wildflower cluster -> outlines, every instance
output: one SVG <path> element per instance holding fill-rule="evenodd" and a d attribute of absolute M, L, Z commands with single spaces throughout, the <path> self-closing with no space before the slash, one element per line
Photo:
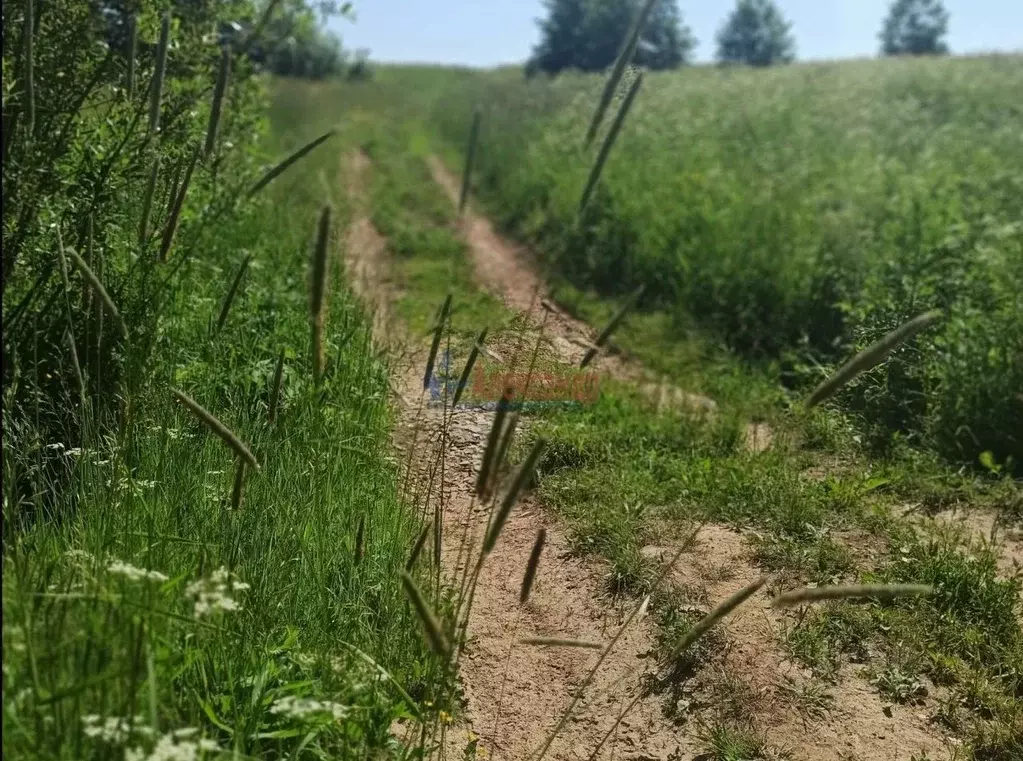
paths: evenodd
<path fill-rule="evenodd" d="M 239 581 L 235 574 L 229 571 L 224 567 L 220 567 L 207 579 L 200 579 L 188 585 L 184 594 L 195 599 L 194 616 L 200 618 L 217 611 L 233 612 L 241 610 L 241 606 L 232 594 L 250 589 L 249 584 Z"/>
<path fill-rule="evenodd" d="M 316 716 L 329 715 L 336 720 L 342 720 L 348 712 L 348 707 L 335 702 L 294 696 L 289 695 L 276 700 L 269 709 L 271 713 L 297 719 L 305 719 Z"/>
<path fill-rule="evenodd" d="M 217 753 L 221 750 L 220 746 L 212 740 L 196 737 L 200 731 L 195 728 L 183 728 L 161 736 L 151 751 L 148 752 L 141 748 L 131 748 L 126 750 L 125 761 L 196 761 L 209 752 Z"/>
<path fill-rule="evenodd" d="M 139 581 L 148 580 L 162 583 L 169 579 L 166 575 L 158 571 L 139 568 L 120 560 L 112 559 L 107 566 L 107 571 L 112 574 L 123 576 L 132 581 Z"/>

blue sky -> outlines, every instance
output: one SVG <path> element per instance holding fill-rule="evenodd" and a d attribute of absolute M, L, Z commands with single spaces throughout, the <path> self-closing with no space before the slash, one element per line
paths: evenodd
<path fill-rule="evenodd" d="M 534 20 L 544 12 L 541 0 L 355 0 L 356 23 L 336 19 L 330 23 L 348 49 L 367 47 L 373 60 L 390 62 L 425 62 L 487 66 L 525 61 L 539 34 Z M 877 53 L 877 34 L 891 0 L 777 0 L 793 26 L 799 59 L 827 59 L 869 56 Z M 1023 0 L 944 0 L 951 15 L 949 43 L 954 53 L 1005 51 L 1023 51 Z M 679 0 L 684 19 L 700 41 L 695 55 L 700 62 L 713 59 L 715 33 L 734 3 L 729 0 Z"/>

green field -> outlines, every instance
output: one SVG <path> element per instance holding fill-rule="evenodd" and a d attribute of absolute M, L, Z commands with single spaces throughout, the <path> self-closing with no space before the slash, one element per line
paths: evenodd
<path fill-rule="evenodd" d="M 1020 199 L 1023 195 L 1023 58 L 1007 56 L 975 59 L 870 61 L 802 65 L 762 71 L 703 68 L 648 74 L 604 171 L 602 184 L 581 218 L 577 205 L 597 148 L 584 149 L 583 140 L 603 79 L 583 75 L 525 81 L 516 70 L 393 73 L 436 97 L 424 118 L 451 150 L 462 150 L 474 105 L 485 114 L 475 187 L 495 219 L 539 250 L 552 274 L 579 289 L 610 298 L 646 285 L 645 309 L 666 311 L 683 331 L 693 320 L 750 361 L 775 362 L 779 380 L 798 393 L 821 378 L 820 365 L 832 364 L 916 314 L 936 307 L 946 314 L 940 328 L 913 343 L 883 370 L 864 377 L 843 394 L 841 406 L 856 415 L 873 444 L 885 449 L 897 438 L 975 466 L 982 451 L 1011 470 L 1023 466 L 1023 301 L 1023 232 Z"/>

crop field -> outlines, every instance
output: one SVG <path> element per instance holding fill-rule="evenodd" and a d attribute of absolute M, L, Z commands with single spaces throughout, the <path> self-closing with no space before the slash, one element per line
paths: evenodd
<path fill-rule="evenodd" d="M 172 18 L 150 9 L 128 18 L 103 45 L 87 5 L 70 1 L 34 14 L 33 3 L 5 14 L 3 372 L 3 757 L 15 759 L 565 759 L 1009 761 L 1023 756 L 1023 57 L 806 63 L 769 70 L 692 67 L 668 74 L 626 69 L 591 144 L 584 139 L 608 77 L 576 74 L 526 79 L 521 71 L 378 65 L 367 79 L 312 81 L 269 76 L 207 34 L 228 11 L 205 6 Z"/>

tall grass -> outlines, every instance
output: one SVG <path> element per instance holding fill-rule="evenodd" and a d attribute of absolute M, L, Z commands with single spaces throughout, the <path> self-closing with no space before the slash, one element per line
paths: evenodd
<path fill-rule="evenodd" d="M 333 292 L 329 316 L 319 301 L 319 343 L 331 364 L 320 368 L 309 341 L 309 235 L 323 201 L 300 158 L 326 141 L 332 124 L 277 119 L 265 130 L 266 91 L 243 52 L 220 49 L 206 38 L 211 28 L 257 15 L 247 3 L 198 7 L 180 16 L 145 7 L 136 18 L 100 17 L 90 3 L 24 4 L 5 13 L 4 71 L 18 71 L 19 87 L 4 96 L 3 691 L 3 756 L 13 758 L 117 758 L 220 753 L 249 758 L 361 757 L 400 753 L 392 727 L 450 692 L 448 673 L 416 633 L 417 617 L 406 603 L 400 575 L 420 526 L 416 515 L 399 499 L 390 448 L 386 369 L 370 344 L 369 325 L 346 289 Z M 101 45 L 105 24 L 128 45 Z M 340 154 L 336 149 L 325 162 L 336 185 Z"/>
<path fill-rule="evenodd" d="M 487 124 L 476 162 L 476 190 L 498 221 L 538 248 L 556 275 L 604 296 L 621 296 L 641 284 L 648 285 L 642 308 L 666 310 L 683 327 L 691 316 L 745 356 L 785 361 L 787 382 L 808 391 L 820 381 L 819 369 L 861 350 L 918 313 L 940 308 L 948 319 L 895 353 L 886 365 L 862 375 L 833 401 L 859 414 L 871 442 L 885 445 L 893 435 L 936 449 L 951 460 L 973 462 L 987 449 L 997 462 L 1023 463 L 1023 410 L 1011 400 L 1023 381 L 1023 301 L 1023 233 L 1018 223 L 1023 153 L 1017 112 L 1023 59 L 1016 55 L 968 59 L 896 60 L 809 64 L 763 71 L 693 68 L 645 75 L 644 87 L 578 223 L 578 204 L 593 164 L 579 146 L 605 82 L 601 77 L 572 75 L 526 81 L 513 67 L 486 73 L 455 71 L 400 72 L 415 89 L 435 93 L 428 118 L 448 145 L 461 146 L 470 103 L 479 104 Z"/>

